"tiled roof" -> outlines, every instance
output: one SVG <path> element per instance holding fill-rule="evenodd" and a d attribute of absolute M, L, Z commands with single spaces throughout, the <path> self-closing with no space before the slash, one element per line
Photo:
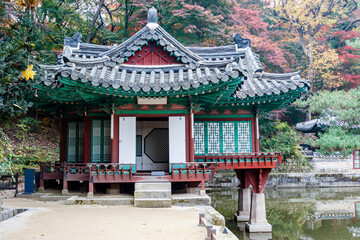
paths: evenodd
<path fill-rule="evenodd" d="M 250 48 L 250 40 L 241 38 L 238 34 L 234 37 L 234 44 L 220 47 L 185 47 L 175 39 L 156 23 L 151 22 L 146 26 L 127 40 L 118 46 L 103 46 L 79 42 L 82 34 L 78 34 L 71 38 L 65 38 L 63 53 L 59 56 L 58 65 L 41 65 L 45 72 L 45 76 L 41 81 L 46 85 L 54 88 L 62 86 L 59 76 L 76 81 L 80 79 L 82 83 L 91 83 L 92 87 L 112 88 L 116 90 L 129 91 L 141 94 L 151 93 L 155 94 L 161 91 L 169 92 L 186 91 L 208 85 L 210 86 L 231 81 L 243 75 L 243 81 L 237 87 L 233 87 L 232 97 L 243 99 L 268 95 L 286 93 L 291 90 L 310 86 L 308 81 L 301 79 L 298 72 L 286 74 L 274 74 L 264 72 L 258 57 Z M 129 64 L 128 59 L 150 41 L 155 41 L 166 51 L 177 59 L 177 63 L 165 65 L 137 65 Z"/>

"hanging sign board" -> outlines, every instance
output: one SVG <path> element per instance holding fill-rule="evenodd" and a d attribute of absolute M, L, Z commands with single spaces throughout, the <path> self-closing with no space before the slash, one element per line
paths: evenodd
<path fill-rule="evenodd" d="M 140 105 L 166 105 L 167 103 L 167 97 L 138 97 L 137 100 L 137 104 Z"/>

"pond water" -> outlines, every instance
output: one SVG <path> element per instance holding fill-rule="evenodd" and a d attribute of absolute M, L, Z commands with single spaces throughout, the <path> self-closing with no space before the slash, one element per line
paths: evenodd
<path fill-rule="evenodd" d="M 298 239 L 313 240 L 329 240 L 334 239 L 339 240 L 346 239 L 360 239 L 360 188 L 315 188 L 311 189 L 265 189 L 267 218 L 269 223 L 272 224 L 273 230 L 272 234 L 250 234 L 245 232 L 243 223 L 236 223 L 233 218 L 234 214 L 237 210 L 237 203 L 238 193 L 236 189 L 232 190 L 212 190 L 208 193 L 212 199 L 212 206 L 224 216 L 226 220 L 226 225 L 240 240 L 245 239 L 284 239 L 294 240 Z"/>

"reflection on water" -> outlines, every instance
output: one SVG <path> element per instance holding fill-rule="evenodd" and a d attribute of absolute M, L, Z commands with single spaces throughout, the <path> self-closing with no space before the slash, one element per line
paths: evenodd
<path fill-rule="evenodd" d="M 265 192 L 266 202 L 267 218 L 269 222 L 273 226 L 273 230 L 272 234 L 250 234 L 245 232 L 245 227 L 243 223 L 238 223 L 233 220 L 233 216 L 237 209 L 237 199 L 238 195 L 237 190 L 227 190 L 219 191 L 215 190 L 208 192 L 212 199 L 212 204 L 226 219 L 226 224 L 229 229 L 241 239 L 279 239 L 283 240 L 287 239 L 292 240 L 298 239 L 311 240 L 329 240 L 334 239 L 339 240 L 346 239 L 360 239 L 360 188 L 321 188 L 317 189 L 267 189 Z"/>

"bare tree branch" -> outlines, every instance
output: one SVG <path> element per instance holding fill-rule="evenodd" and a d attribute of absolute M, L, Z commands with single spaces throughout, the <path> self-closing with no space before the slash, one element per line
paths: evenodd
<path fill-rule="evenodd" d="M 96 30 L 94 34 L 93 29 L 94 27 L 98 18 L 101 13 L 101 9 L 104 5 L 104 0 L 100 0 L 99 2 L 98 9 L 94 16 L 90 25 L 86 39 L 86 43 L 89 43 L 93 38 L 93 36 L 96 32 Z"/>

